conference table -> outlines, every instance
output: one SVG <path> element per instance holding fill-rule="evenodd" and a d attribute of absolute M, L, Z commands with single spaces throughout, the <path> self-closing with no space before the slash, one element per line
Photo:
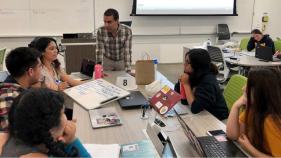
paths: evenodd
<path fill-rule="evenodd" d="M 245 74 L 244 70 L 250 67 L 277 67 L 281 65 L 281 61 L 264 61 L 259 59 L 255 57 L 255 52 L 251 52 L 241 51 L 243 52 L 230 53 L 226 53 L 222 54 L 224 55 L 225 62 L 229 63 L 233 65 L 236 65 L 240 67 L 239 72 L 241 74 Z M 235 58 L 232 58 L 233 57 Z"/>
<path fill-rule="evenodd" d="M 152 109 L 147 110 L 148 119 L 141 119 L 142 109 L 136 109 L 124 110 L 120 107 L 118 102 L 115 101 L 103 106 L 104 107 L 114 107 L 121 118 L 122 124 L 121 126 L 117 126 L 104 128 L 94 129 L 92 128 L 88 111 L 74 101 L 73 106 L 73 118 L 77 118 L 77 131 L 76 135 L 83 143 L 98 144 L 124 144 L 131 143 L 142 140 L 148 139 L 144 131 L 146 128 L 148 123 L 153 119 L 153 115 L 159 115 Z M 190 157 L 199 156 L 190 143 L 188 139 L 185 135 L 182 128 L 179 123 L 176 117 L 166 117 L 156 116 L 162 119 L 162 120 L 167 126 L 162 128 L 165 134 L 169 136 L 176 153 L 178 157 Z M 186 123 L 187 123 L 197 136 L 203 136 L 207 135 L 207 130 L 214 130 L 221 129 L 225 131 L 225 124 L 220 121 L 212 115 L 207 111 L 203 111 L 198 114 L 193 114 L 189 111 L 187 115 L 182 115 L 182 117 Z M 117 72 L 106 72 L 110 75 L 104 79 L 114 84 L 117 77 L 125 74 L 125 72 L 115 71 Z M 158 72 L 157 75 L 157 79 L 169 86 L 173 89 L 173 84 L 164 76 Z M 142 85 L 138 85 L 138 90 L 142 92 L 146 98 L 147 96 L 145 92 L 145 87 Z"/>

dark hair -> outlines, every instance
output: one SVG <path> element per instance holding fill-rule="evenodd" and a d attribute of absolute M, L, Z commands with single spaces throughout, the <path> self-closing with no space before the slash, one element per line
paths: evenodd
<path fill-rule="evenodd" d="M 118 11 L 112 8 L 107 9 L 104 13 L 104 16 L 113 16 L 113 17 L 115 21 L 119 20 L 119 15 Z"/>
<path fill-rule="evenodd" d="M 272 68 L 254 68 L 249 71 L 248 79 L 247 84 L 247 103 L 245 115 L 246 133 L 250 140 L 253 145 L 259 150 L 265 153 L 268 153 L 263 147 L 265 137 L 264 136 L 264 125 L 265 119 L 269 116 L 271 116 L 273 121 L 281 131 L 281 73 L 279 70 Z"/>
<path fill-rule="evenodd" d="M 262 32 L 258 29 L 255 29 L 251 31 L 251 34 L 261 34 L 262 36 Z"/>
<path fill-rule="evenodd" d="M 56 45 L 58 50 L 58 48 L 57 43 L 55 39 L 48 37 L 37 37 L 33 39 L 33 40 L 28 46 L 36 49 L 42 53 L 45 52 L 46 48 L 48 47 L 49 43 L 54 42 Z M 58 69 L 60 68 L 60 63 L 57 58 L 56 60 L 53 61 L 55 68 Z M 43 61 L 44 63 L 43 59 L 43 55 L 41 55 L 41 59 L 40 57 L 42 63 L 44 64 Z M 58 51 L 59 53 L 59 50 Z"/>
<path fill-rule="evenodd" d="M 9 131 L 12 136 L 28 145 L 32 146 L 44 144 L 48 150 L 49 148 L 48 155 L 58 157 L 77 156 L 78 152 L 76 148 L 71 149 L 73 152 L 69 155 L 64 151 L 65 145 L 61 142 L 55 142 L 49 130 L 53 128 L 59 126 L 61 122 L 61 112 L 64 108 L 63 106 L 64 100 L 63 95 L 58 92 L 48 89 L 28 89 L 23 92 L 17 97 L 13 103 L 9 112 Z"/>
<path fill-rule="evenodd" d="M 13 49 L 7 56 L 5 62 L 6 62 L 6 66 L 8 70 L 12 77 L 19 77 L 23 76 L 26 71 L 30 68 L 34 68 L 39 62 L 38 63 L 38 59 L 40 56 L 40 52 L 34 49 L 26 47 L 18 47 L 20 48 Z"/>
<path fill-rule="evenodd" d="M 190 83 L 192 88 L 196 86 L 200 81 L 203 76 L 209 73 L 214 73 L 212 74 L 216 75 L 218 74 L 218 70 L 216 66 L 212 62 L 211 64 L 211 59 L 207 51 L 203 49 L 191 49 L 190 51 L 186 53 L 185 57 L 185 61 L 187 56 L 189 57 L 189 63 L 190 63 L 193 70 L 193 71 L 190 75 Z"/>

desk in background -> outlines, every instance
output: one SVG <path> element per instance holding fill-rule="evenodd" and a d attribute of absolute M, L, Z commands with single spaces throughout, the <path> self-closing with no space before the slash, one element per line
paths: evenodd
<path fill-rule="evenodd" d="M 149 111 L 147 112 L 150 117 L 147 121 L 140 118 L 142 113 L 142 109 L 122 110 L 117 101 L 104 105 L 104 107 L 114 107 L 117 111 L 121 118 L 123 124 L 119 126 L 105 128 L 95 129 L 92 128 L 89 116 L 88 111 L 83 108 L 78 103 L 74 103 L 73 112 L 73 117 L 77 119 L 77 137 L 79 137 L 83 143 L 110 144 L 116 143 L 121 144 L 130 143 L 141 140 L 147 139 L 143 131 L 146 127 L 149 120 L 151 120 L 153 111 Z M 183 130 L 180 125 L 176 117 L 170 118 L 164 118 L 163 120 L 167 126 L 167 127 L 162 130 L 169 136 L 177 154 L 180 157 L 190 157 L 199 156 L 192 146 L 187 138 L 184 134 Z M 181 116 L 196 134 L 198 136 L 204 136 L 208 130 L 212 130 L 221 129 L 225 130 L 225 125 L 207 111 L 203 111 L 198 114 L 193 114 L 190 112 L 186 115 Z M 108 77 L 104 79 L 114 84 L 117 76 L 124 74 L 126 72 L 110 72 Z M 157 77 L 160 81 L 165 83 L 169 86 L 173 87 L 173 84 L 165 77 L 161 73 L 157 73 Z M 138 89 L 146 96 L 144 92 L 144 86 L 138 86 Z"/>

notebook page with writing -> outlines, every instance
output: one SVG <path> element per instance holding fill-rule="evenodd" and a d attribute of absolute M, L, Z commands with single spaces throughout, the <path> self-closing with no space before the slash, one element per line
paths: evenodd
<path fill-rule="evenodd" d="M 82 106 L 87 109 L 92 109 L 97 108 L 103 105 L 121 98 L 126 96 L 130 94 L 129 92 L 114 85 L 102 79 L 98 79 L 73 87 L 69 88 L 63 91 L 72 98 Z"/>

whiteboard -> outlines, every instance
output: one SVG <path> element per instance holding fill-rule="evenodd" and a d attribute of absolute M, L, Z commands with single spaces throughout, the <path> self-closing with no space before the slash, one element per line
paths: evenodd
<path fill-rule="evenodd" d="M 62 35 L 63 33 L 80 32 L 94 32 L 94 0 L 0 0 L 0 36 L 27 36 L 50 35 Z"/>

